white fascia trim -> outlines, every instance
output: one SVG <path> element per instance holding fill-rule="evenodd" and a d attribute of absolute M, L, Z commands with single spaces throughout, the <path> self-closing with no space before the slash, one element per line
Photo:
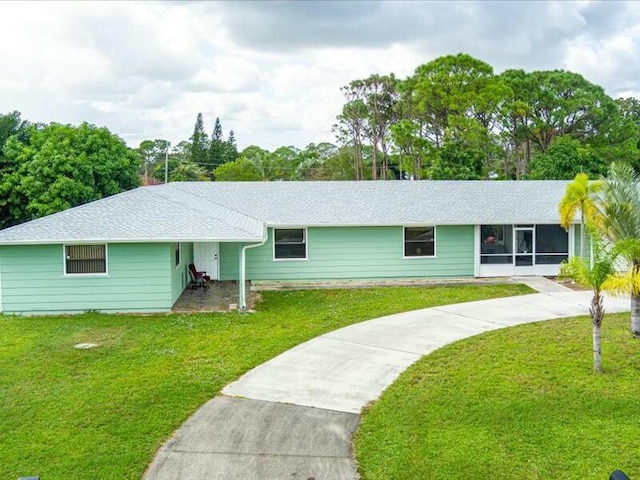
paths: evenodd
<path fill-rule="evenodd" d="M 0 242 L 0 246 L 35 245 L 49 245 L 64 244 L 68 245 L 79 244 L 103 244 L 107 243 L 111 244 L 120 243 L 176 243 L 203 242 L 236 243 L 259 242 L 263 240 L 263 237 L 253 237 L 240 239 L 230 238 L 177 238 L 155 239 L 85 239 L 75 240 L 63 239 L 41 240 L 12 241 Z"/>
<path fill-rule="evenodd" d="M 540 225 L 544 224 L 555 225 L 560 225 L 560 219 L 554 220 L 544 219 L 546 220 L 520 220 L 516 221 L 510 220 L 501 220 L 481 221 L 477 220 L 466 222 L 435 222 L 423 221 L 417 222 L 385 223 L 355 223 L 333 224 L 315 224 L 311 223 L 303 224 L 293 224 L 269 223 L 266 225 L 270 228 L 286 229 L 289 228 L 306 228 L 329 227 L 333 228 L 342 227 L 398 227 L 439 226 L 455 226 L 509 224 L 536 224 Z"/>

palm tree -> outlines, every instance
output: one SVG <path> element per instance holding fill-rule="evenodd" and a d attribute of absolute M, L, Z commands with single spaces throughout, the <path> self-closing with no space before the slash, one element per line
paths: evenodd
<path fill-rule="evenodd" d="M 639 179 L 632 167 L 626 164 L 611 164 L 608 177 L 603 181 L 603 188 L 598 202 L 601 216 L 599 217 L 598 228 L 605 239 L 615 246 L 618 253 L 627 260 L 629 267 L 627 286 L 622 286 L 624 277 L 619 277 L 619 282 L 615 290 L 629 292 L 631 297 L 631 330 L 634 335 L 640 336 L 640 282 L 633 281 L 640 273 L 640 192 L 637 187 Z"/>
<path fill-rule="evenodd" d="M 587 174 L 583 173 L 578 173 L 570 184 L 567 185 L 565 194 L 559 205 L 560 218 L 560 222 L 563 228 L 568 231 L 578 210 L 581 215 L 580 244 L 580 256 L 585 257 L 585 240 L 586 220 L 595 221 L 598 214 L 598 210 L 596 202 L 596 196 L 603 188 L 602 182 L 597 181 L 589 182 L 589 178 Z"/>
<path fill-rule="evenodd" d="M 561 265 L 560 276 L 574 279 L 578 284 L 590 287 L 594 292 L 589 310 L 592 322 L 593 358 L 593 367 L 595 372 L 599 373 L 603 372 L 601 356 L 601 327 L 605 312 L 603 304 L 602 291 L 608 289 L 608 282 L 615 273 L 615 263 L 616 253 L 606 249 L 597 237 L 592 236 L 593 258 L 591 263 L 587 258 L 575 256 L 570 258 L 568 262 Z"/>

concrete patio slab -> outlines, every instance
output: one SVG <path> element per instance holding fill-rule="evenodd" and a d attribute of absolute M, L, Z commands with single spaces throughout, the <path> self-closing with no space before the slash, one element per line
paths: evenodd
<path fill-rule="evenodd" d="M 331 480 L 355 478 L 348 473 L 355 471 L 351 446 L 351 436 L 360 421 L 358 415 L 299 406 L 227 397 L 217 397 L 205 404 L 177 431 L 175 436 L 160 450 L 145 478 L 149 480 L 172 479 L 226 479 L 259 480 L 291 478 L 306 479 L 310 478 Z"/>

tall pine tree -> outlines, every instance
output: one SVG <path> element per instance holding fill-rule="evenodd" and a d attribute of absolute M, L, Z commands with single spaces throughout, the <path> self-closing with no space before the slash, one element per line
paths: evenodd
<path fill-rule="evenodd" d="M 208 156 L 209 144 L 208 137 L 204 129 L 202 113 L 198 113 L 193 134 L 190 138 L 191 146 L 191 161 L 201 166 L 208 166 Z"/>
<path fill-rule="evenodd" d="M 209 147 L 209 163 L 208 167 L 213 171 L 213 170 L 227 161 L 225 157 L 226 147 L 223 137 L 223 132 L 221 123 L 219 118 L 216 117 L 213 131 L 211 137 L 211 141 Z"/>
<path fill-rule="evenodd" d="M 232 129 L 229 134 L 228 139 L 225 143 L 224 160 L 225 164 L 227 162 L 235 161 L 239 156 L 236 143 L 234 132 Z"/>

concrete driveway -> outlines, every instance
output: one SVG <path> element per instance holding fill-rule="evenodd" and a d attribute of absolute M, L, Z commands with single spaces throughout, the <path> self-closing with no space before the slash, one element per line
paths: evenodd
<path fill-rule="evenodd" d="M 147 480 L 191 479 L 296 480 L 349 480 L 358 478 L 351 447 L 351 435 L 357 429 L 361 408 L 375 399 L 410 365 L 426 354 L 451 342 L 492 330 L 537 321 L 588 314 L 591 291 L 576 292 L 543 284 L 547 292 L 528 295 L 444 306 L 386 316 L 333 331 L 302 344 L 257 367 L 223 389 L 223 395 L 212 399 L 190 418 L 160 450 L 145 476 Z M 605 306 L 607 312 L 629 311 L 629 299 L 606 297 Z"/>

